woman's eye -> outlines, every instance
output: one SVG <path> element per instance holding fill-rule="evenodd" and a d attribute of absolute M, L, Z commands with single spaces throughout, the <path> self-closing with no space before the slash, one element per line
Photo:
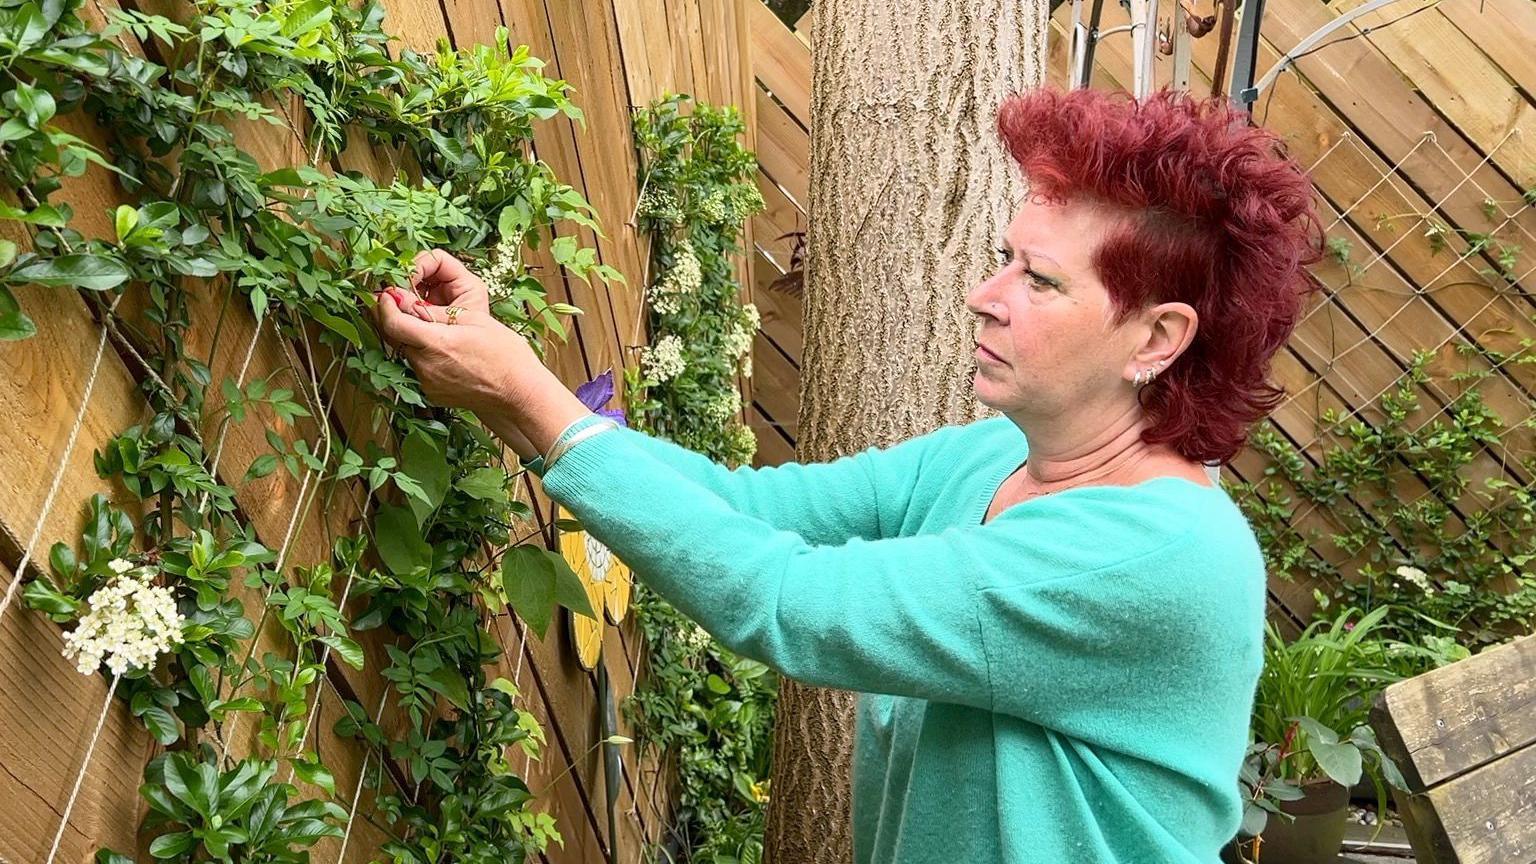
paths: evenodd
<path fill-rule="evenodd" d="M 1005 248 L 999 246 L 996 250 L 1000 267 L 1006 267 L 1011 261 L 1013 256 L 1011 251 Z"/>
<path fill-rule="evenodd" d="M 1040 290 L 1052 290 L 1056 288 L 1055 281 L 1031 270 L 1027 272 L 1031 285 Z"/>

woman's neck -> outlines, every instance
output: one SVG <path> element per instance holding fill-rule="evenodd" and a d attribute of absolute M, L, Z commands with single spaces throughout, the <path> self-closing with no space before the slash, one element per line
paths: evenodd
<path fill-rule="evenodd" d="M 1147 444 L 1143 439 L 1148 420 L 1138 405 L 1085 428 L 1080 419 L 1069 426 L 1040 422 L 1019 422 L 1029 443 L 1029 453 L 1022 482 L 1037 494 L 1083 485 L 1130 483 L 1138 479 L 1138 468 L 1149 458 L 1161 455 L 1163 448 Z"/>

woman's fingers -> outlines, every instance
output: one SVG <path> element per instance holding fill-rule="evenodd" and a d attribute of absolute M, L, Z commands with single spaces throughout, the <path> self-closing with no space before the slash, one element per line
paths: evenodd
<path fill-rule="evenodd" d="M 386 290 L 377 295 L 376 311 L 380 331 L 386 340 L 397 347 L 410 348 L 423 348 L 429 344 L 433 325 L 408 313 L 401 308 L 398 290 Z"/>
<path fill-rule="evenodd" d="M 461 325 L 473 322 L 477 323 L 491 319 L 488 313 L 483 313 L 472 308 L 459 305 L 438 305 L 428 302 L 419 300 L 415 302 L 414 311 L 422 320 L 444 325 L 453 324 Z M 457 313 L 449 313 L 453 309 L 459 309 Z"/>
<path fill-rule="evenodd" d="M 419 254 L 415 260 L 416 267 L 411 276 L 411 287 L 432 303 L 444 307 L 451 305 L 489 311 L 489 295 L 484 282 L 467 268 L 459 259 L 442 249 L 432 249 Z"/>

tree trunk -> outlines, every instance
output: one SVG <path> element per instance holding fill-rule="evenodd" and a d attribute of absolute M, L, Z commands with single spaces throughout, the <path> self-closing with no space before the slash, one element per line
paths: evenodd
<path fill-rule="evenodd" d="M 995 114 L 1004 95 L 1041 84 L 1045 72 L 1046 0 L 817 0 L 814 19 L 810 199 L 798 454 L 801 461 L 823 461 L 983 416 L 972 390 L 974 320 L 964 307 L 963 295 L 993 267 L 997 241 L 1023 191 L 1017 172 L 995 135 Z M 769 864 L 844 864 L 851 861 L 850 779 L 854 694 L 802 686 L 783 681 L 776 722 L 766 852 Z"/>

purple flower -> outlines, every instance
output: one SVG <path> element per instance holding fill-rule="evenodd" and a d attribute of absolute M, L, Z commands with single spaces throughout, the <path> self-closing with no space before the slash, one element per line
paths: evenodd
<path fill-rule="evenodd" d="M 614 397 L 614 374 L 611 368 L 595 378 L 579 386 L 575 392 L 576 397 L 588 408 L 602 416 L 613 419 L 620 425 L 627 426 L 625 414 L 622 409 L 610 409 L 603 407 Z"/>

